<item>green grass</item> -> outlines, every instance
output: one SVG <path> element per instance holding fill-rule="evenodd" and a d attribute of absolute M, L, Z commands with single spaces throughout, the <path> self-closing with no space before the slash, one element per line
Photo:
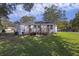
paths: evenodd
<path fill-rule="evenodd" d="M 61 39 L 69 44 L 64 46 L 67 46 L 71 49 L 68 51 L 71 51 L 72 55 L 78 55 L 79 57 L 79 32 L 59 32 L 57 35 L 63 38 Z"/>
<path fill-rule="evenodd" d="M 58 35 L 63 38 L 65 39 L 63 40 L 65 40 L 72 43 L 79 43 L 79 33 L 75 32 L 67 32 L 69 33 L 65 32 L 61 33 L 63 32 L 59 32 Z"/>
<path fill-rule="evenodd" d="M 0 39 L 0 55 L 7 56 L 7 55 L 10 56 L 21 56 L 19 55 L 24 56 L 72 56 L 73 55 L 74 56 L 79 55 L 79 33 L 73 32 L 60 32 L 55 35 L 51 34 L 52 35 L 42 36 L 18 36 L 20 37 L 16 36 L 16 38 L 12 39 L 7 39 L 9 38 L 8 36 L 6 40 L 4 39 Z"/>

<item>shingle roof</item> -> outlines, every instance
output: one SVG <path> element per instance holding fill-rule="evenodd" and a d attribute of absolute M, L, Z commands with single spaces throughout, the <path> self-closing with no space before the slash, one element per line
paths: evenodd
<path fill-rule="evenodd" d="M 45 21 L 38 21 L 34 23 L 39 24 L 46 24 L 50 23 L 53 24 L 53 22 Z"/>
<path fill-rule="evenodd" d="M 53 22 L 47 21 L 41 21 L 31 22 L 32 21 L 28 22 L 20 23 L 21 24 L 55 24 Z"/>

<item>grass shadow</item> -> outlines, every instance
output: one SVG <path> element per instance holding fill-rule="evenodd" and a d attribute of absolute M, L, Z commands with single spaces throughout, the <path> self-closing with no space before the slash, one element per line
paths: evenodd
<path fill-rule="evenodd" d="M 73 54 L 71 51 L 73 50 L 68 46 L 70 45 L 74 45 L 65 41 L 62 40 L 64 39 L 58 36 L 50 35 L 46 36 L 39 36 L 41 37 L 35 36 L 28 36 L 23 38 L 19 38 L 14 40 L 9 40 L 5 41 L 4 39 L 4 41 L 0 41 L 0 55 L 7 56 L 72 56 Z"/>

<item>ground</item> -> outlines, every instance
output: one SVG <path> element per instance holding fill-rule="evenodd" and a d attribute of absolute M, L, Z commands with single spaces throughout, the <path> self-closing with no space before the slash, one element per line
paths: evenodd
<path fill-rule="evenodd" d="M 78 55 L 79 55 L 79 33 L 73 32 L 60 32 L 56 34 L 52 34 L 45 36 L 28 36 L 30 35 L 26 36 L 28 35 L 24 36 L 18 36 L 10 34 L 8 35 L 9 34 L 4 35 L 0 35 L 0 55 L 7 56 L 8 55 L 9 56 L 13 56 L 11 55 L 16 56 L 21 56 L 19 55 L 25 56 L 23 55 L 28 56 L 59 56 L 57 55 L 62 56 L 70 56 L 75 55 L 73 56 Z"/>

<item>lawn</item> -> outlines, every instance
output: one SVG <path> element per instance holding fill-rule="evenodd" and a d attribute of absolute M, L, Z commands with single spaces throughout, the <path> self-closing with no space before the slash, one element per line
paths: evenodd
<path fill-rule="evenodd" d="M 55 34 L 51 34 L 46 36 L 28 36 L 30 35 L 26 36 L 28 35 L 24 36 L 14 36 L 10 37 L 11 35 L 10 36 L 6 36 L 7 38 L 6 39 L 2 38 L 0 38 L 0 55 L 7 56 L 70 56 L 74 55 L 72 56 L 79 55 L 79 33 L 73 32 L 58 32 L 58 33 L 54 35 Z"/>
<path fill-rule="evenodd" d="M 60 32 L 57 34 L 62 37 L 63 39 L 64 37 L 64 41 L 65 40 L 72 43 L 79 43 L 79 33 L 75 32 L 70 32 L 66 33 L 68 32 L 62 32 L 64 33 Z"/>

